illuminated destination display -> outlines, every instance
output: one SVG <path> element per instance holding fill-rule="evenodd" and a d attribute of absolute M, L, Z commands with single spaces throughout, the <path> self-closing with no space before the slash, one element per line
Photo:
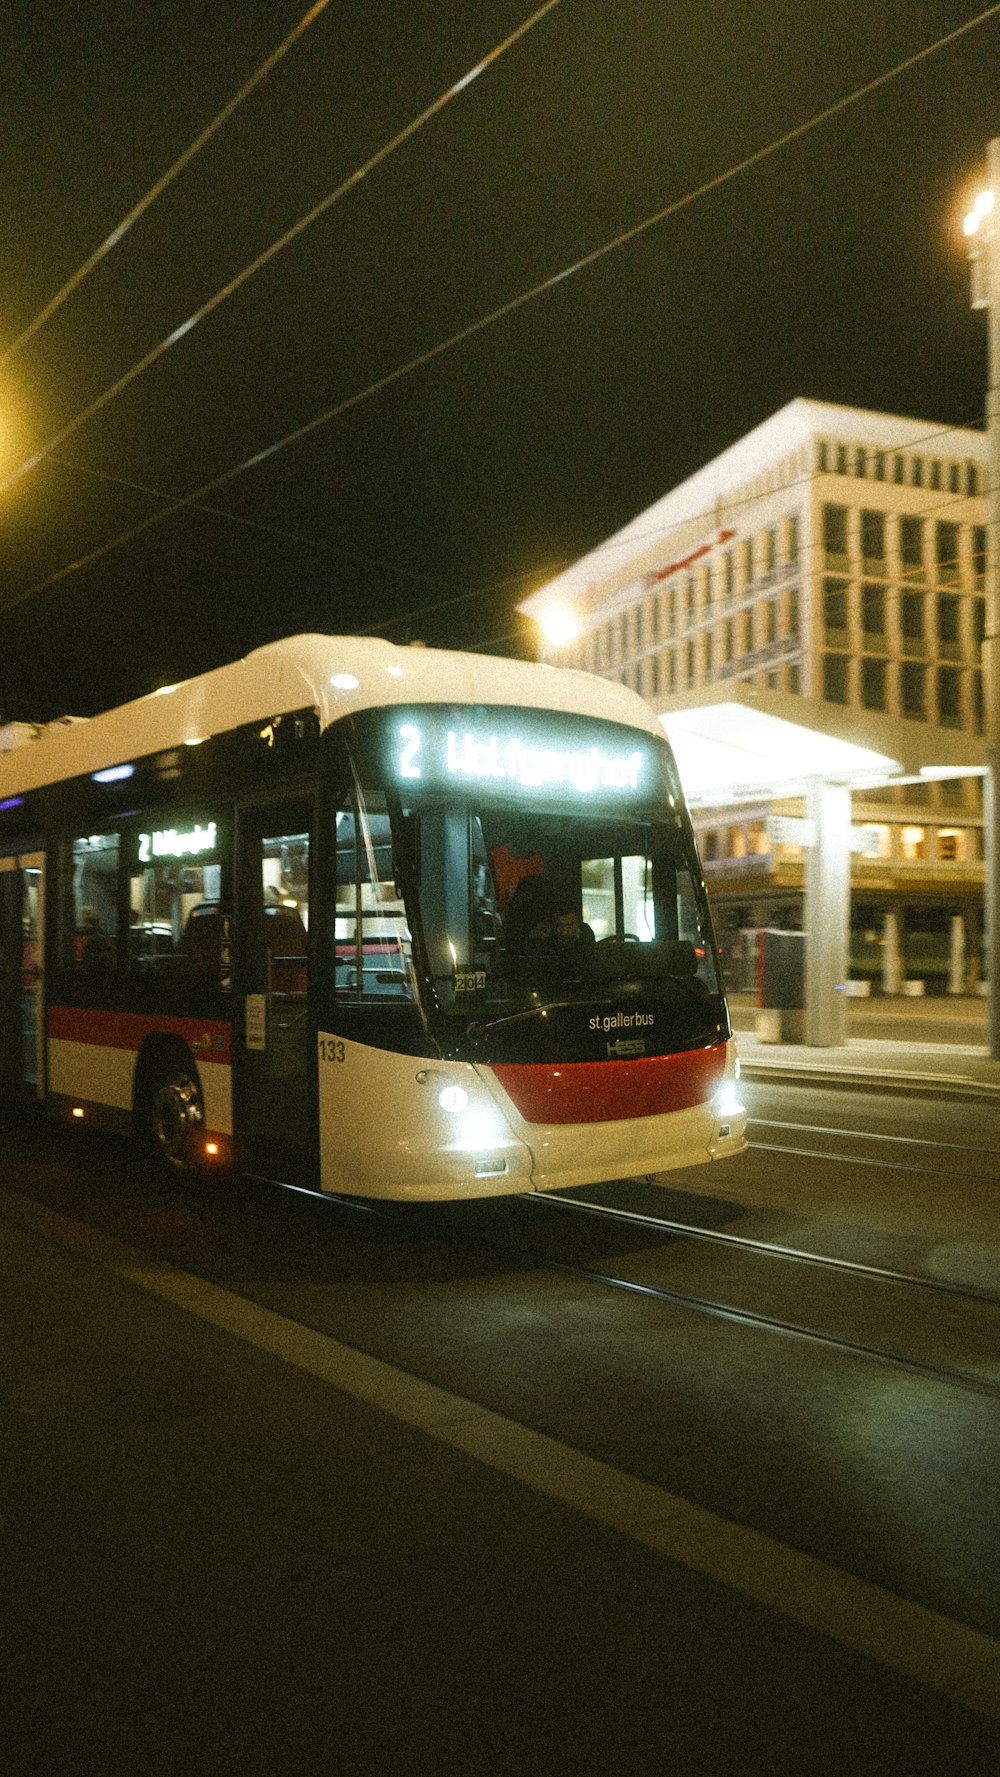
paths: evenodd
<path fill-rule="evenodd" d="M 582 796 L 605 793 L 633 795 L 652 788 L 650 751 L 614 733 L 610 739 L 589 740 L 585 726 L 572 736 L 566 732 L 534 733 L 526 726 L 523 732 L 507 724 L 465 726 L 453 710 L 447 722 L 407 720 L 395 729 L 394 774 L 403 781 L 441 786 L 463 782 L 493 788 L 560 790 Z"/>
<path fill-rule="evenodd" d="M 217 829 L 214 820 L 203 827 L 199 824 L 188 830 L 160 830 L 149 833 L 140 833 L 138 857 L 140 862 L 148 862 L 156 858 L 171 858 L 180 859 L 214 851 L 217 844 Z"/>

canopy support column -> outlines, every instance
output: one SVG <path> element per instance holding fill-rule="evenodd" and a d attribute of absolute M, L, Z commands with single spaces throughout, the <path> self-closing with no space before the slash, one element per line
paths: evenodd
<path fill-rule="evenodd" d="M 850 920 L 851 798 L 849 788 L 812 777 L 807 786 L 807 815 L 812 827 L 812 843 L 806 848 L 804 914 L 805 942 L 805 1042 L 812 1047 L 843 1047 L 846 1035 L 846 989 Z"/>

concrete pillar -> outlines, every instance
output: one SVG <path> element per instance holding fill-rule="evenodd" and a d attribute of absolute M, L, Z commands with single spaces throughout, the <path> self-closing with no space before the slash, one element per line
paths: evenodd
<path fill-rule="evenodd" d="M 897 912 L 890 910 L 884 914 L 883 935 L 882 988 L 885 995 L 899 995 L 901 980 L 901 962 L 899 942 L 899 924 Z"/>
<path fill-rule="evenodd" d="M 849 788 L 810 778 L 807 790 L 807 817 L 813 826 L 814 842 L 806 849 L 804 912 L 806 939 L 805 984 L 805 1042 L 813 1047 L 840 1047 L 845 1042 L 850 902 L 850 844 L 851 802 Z"/>
<path fill-rule="evenodd" d="M 955 915 L 951 917 L 950 928 L 949 972 L 948 993 L 958 995 L 965 993 L 966 961 L 966 933 L 964 916 Z"/>

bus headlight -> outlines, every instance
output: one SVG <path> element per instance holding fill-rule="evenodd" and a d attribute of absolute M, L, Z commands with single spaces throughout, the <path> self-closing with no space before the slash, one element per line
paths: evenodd
<path fill-rule="evenodd" d="M 717 1116 L 728 1118 L 741 1116 L 745 1115 L 745 1107 L 741 1101 L 735 1079 L 726 1079 L 716 1095 L 714 1102 L 714 1106 Z"/>
<path fill-rule="evenodd" d="M 456 1114 L 464 1111 L 469 1102 L 469 1094 L 461 1085 L 451 1084 L 442 1089 L 438 1096 L 438 1102 L 441 1108 L 448 1113 Z"/>
<path fill-rule="evenodd" d="M 458 1133 L 460 1147 L 470 1151 L 482 1150 L 504 1142 L 507 1133 L 496 1113 L 489 1107 L 475 1107 L 462 1118 Z"/>

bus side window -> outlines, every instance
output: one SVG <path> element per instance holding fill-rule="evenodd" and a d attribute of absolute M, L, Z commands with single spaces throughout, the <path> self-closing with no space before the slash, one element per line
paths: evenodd
<path fill-rule="evenodd" d="M 351 800 L 336 812 L 335 985 L 338 999 L 378 1003 L 412 997 L 411 968 L 411 942 L 404 905 L 397 888 L 392 836 L 383 794 L 374 792 L 360 808 Z"/>
<path fill-rule="evenodd" d="M 219 970 L 219 926 L 220 866 L 213 856 L 177 856 L 168 852 L 145 859 L 140 852 L 129 873 L 130 965 L 144 974 L 217 978 Z"/>
<path fill-rule="evenodd" d="M 69 842 L 61 884 L 62 963 L 66 969 L 89 981 L 100 981 L 111 974 L 116 966 L 118 942 L 118 883 L 119 839 L 117 833 L 77 837 Z"/>

